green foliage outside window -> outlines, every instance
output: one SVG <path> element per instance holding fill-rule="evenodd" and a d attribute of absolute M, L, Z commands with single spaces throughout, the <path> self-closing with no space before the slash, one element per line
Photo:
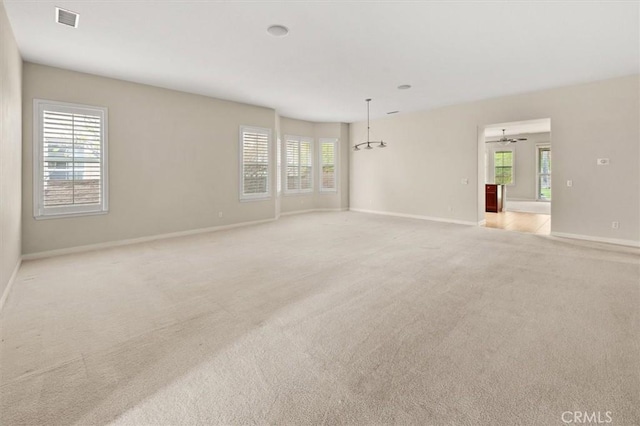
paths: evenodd
<path fill-rule="evenodd" d="M 496 184 L 509 184 L 513 183 L 513 151 L 497 151 L 494 155 L 495 181 Z"/>

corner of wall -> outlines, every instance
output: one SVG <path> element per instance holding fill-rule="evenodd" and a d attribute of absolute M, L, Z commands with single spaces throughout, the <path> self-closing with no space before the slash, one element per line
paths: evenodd
<path fill-rule="evenodd" d="M 4 305 L 21 263 L 22 203 L 22 168 L 22 61 L 3 3 L 0 2 L 0 119 L 2 123 L 0 138 L 0 203 L 0 295 L 0 311 Z"/>

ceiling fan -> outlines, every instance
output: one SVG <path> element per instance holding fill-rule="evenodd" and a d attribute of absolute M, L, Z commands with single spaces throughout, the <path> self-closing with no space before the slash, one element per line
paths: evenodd
<path fill-rule="evenodd" d="M 503 134 L 501 138 L 496 141 L 486 141 L 486 143 L 494 143 L 496 142 L 500 144 L 505 146 L 510 144 L 511 143 L 515 143 L 519 141 L 524 141 L 528 139 L 526 138 L 510 138 L 506 137 L 505 133 L 506 129 L 502 129 Z"/>

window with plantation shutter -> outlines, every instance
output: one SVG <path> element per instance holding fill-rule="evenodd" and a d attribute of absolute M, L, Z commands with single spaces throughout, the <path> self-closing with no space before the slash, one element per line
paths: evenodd
<path fill-rule="evenodd" d="M 278 138 L 277 141 L 276 165 L 277 175 L 276 180 L 277 178 L 277 193 L 280 194 L 282 190 L 282 164 L 281 166 L 282 160 L 282 144 L 280 138 Z"/>
<path fill-rule="evenodd" d="M 35 99 L 34 104 L 34 215 L 36 219 L 75 215 L 106 213 L 108 209 L 107 190 L 107 112 L 106 108 Z"/>
<path fill-rule="evenodd" d="M 319 142 L 320 150 L 320 183 L 319 188 L 320 192 L 337 192 L 337 139 L 320 138 Z"/>
<path fill-rule="evenodd" d="M 271 130 L 267 129 L 245 126 L 241 126 L 240 133 L 240 153 L 241 165 L 240 188 L 240 200 L 253 200 L 266 199 L 270 197 L 270 165 L 269 158 Z"/>
<path fill-rule="evenodd" d="M 307 193 L 313 191 L 313 138 L 294 136 L 285 136 L 286 148 L 286 179 L 285 192 L 290 194 L 297 193 Z"/>

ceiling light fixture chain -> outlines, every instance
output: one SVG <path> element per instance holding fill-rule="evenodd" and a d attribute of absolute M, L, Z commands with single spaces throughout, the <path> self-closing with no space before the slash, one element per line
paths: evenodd
<path fill-rule="evenodd" d="M 365 149 L 373 149 L 372 143 L 377 144 L 379 148 L 383 148 L 387 146 L 385 142 L 381 140 L 379 141 L 370 141 L 370 104 L 371 98 L 365 99 L 367 103 L 367 138 L 366 142 L 364 142 L 354 145 L 353 150 L 356 151 L 361 150 L 360 146 L 366 145 Z"/>

